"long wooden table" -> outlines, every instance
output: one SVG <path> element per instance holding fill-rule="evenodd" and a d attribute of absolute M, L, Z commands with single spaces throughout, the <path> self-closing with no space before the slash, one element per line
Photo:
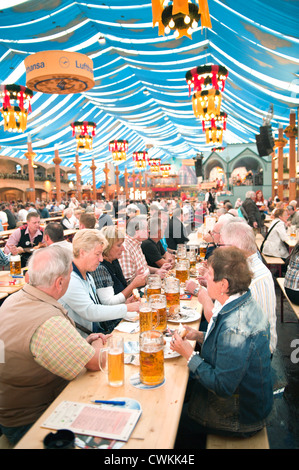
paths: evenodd
<path fill-rule="evenodd" d="M 155 389 L 143 390 L 134 387 L 130 382 L 130 377 L 139 372 L 139 366 L 125 363 L 125 384 L 117 388 L 110 387 L 107 382 L 107 375 L 102 372 L 84 372 L 73 381 L 69 383 L 63 391 L 50 406 L 17 445 L 15 449 L 43 449 L 43 439 L 51 430 L 40 427 L 46 418 L 51 415 L 57 406 L 64 400 L 89 403 L 95 399 L 112 399 L 124 397 L 133 398 L 141 404 L 142 414 L 129 440 L 125 444 L 123 449 L 173 449 L 184 399 L 189 374 L 189 370 L 183 357 L 179 357 L 165 359 L 165 383 L 160 387 Z M 125 341 L 138 341 L 138 333 L 132 334 L 125 333 L 115 330 L 113 334 L 123 336 Z M 198 303 L 197 298 L 193 297 L 190 301 L 181 301 L 181 305 L 187 305 L 201 312 L 201 304 Z M 194 328 L 198 329 L 200 320 L 188 324 Z M 173 329 L 177 328 L 179 324 L 169 322 L 168 326 Z"/>
<path fill-rule="evenodd" d="M 21 289 L 22 289 L 25 284 L 25 277 L 19 278 L 12 278 L 9 271 L 0 271 L 0 292 L 1 294 L 5 294 L 8 295 L 16 292 Z M 1 284 L 5 282 L 5 285 Z M 15 281 L 15 284 L 12 283 Z"/>

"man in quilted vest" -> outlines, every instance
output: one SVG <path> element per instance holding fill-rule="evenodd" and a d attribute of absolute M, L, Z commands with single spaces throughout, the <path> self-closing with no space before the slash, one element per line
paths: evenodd
<path fill-rule="evenodd" d="M 77 332 L 73 322 L 68 316 L 66 311 L 58 301 L 66 293 L 72 269 L 72 255 L 70 251 L 55 245 L 35 251 L 30 258 L 28 266 L 29 283 L 21 290 L 7 298 L 0 308 L 0 340 L 2 347 L 2 353 L 0 357 L 0 429 L 14 446 L 41 415 L 69 382 L 78 376 L 84 368 L 94 371 L 99 371 L 99 351 L 105 343 L 107 336 L 100 334 L 93 334 L 85 339 Z"/>

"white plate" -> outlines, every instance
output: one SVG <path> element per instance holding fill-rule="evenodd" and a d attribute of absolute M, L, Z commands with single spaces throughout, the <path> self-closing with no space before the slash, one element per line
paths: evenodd
<path fill-rule="evenodd" d="M 169 318 L 167 318 L 167 322 L 176 323 L 184 323 L 193 322 L 201 318 L 201 313 L 200 313 L 196 310 L 190 309 L 190 308 L 186 306 L 182 306 L 180 307 L 180 311 L 176 316 Z"/>
<path fill-rule="evenodd" d="M 165 338 L 166 342 L 166 344 L 164 347 L 164 360 L 169 359 L 177 357 L 181 356 L 180 355 L 179 353 L 170 349 L 170 343 L 172 338 L 171 337 L 167 338 L 169 337 Z"/>

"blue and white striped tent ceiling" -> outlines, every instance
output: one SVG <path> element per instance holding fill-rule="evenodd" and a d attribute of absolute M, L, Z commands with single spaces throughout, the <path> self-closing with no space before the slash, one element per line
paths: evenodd
<path fill-rule="evenodd" d="M 81 52 L 93 60 L 95 85 L 90 91 L 67 95 L 54 95 L 34 93 L 26 131 L 22 134 L 4 133 L 0 115 L 0 155 L 24 158 L 29 132 L 37 161 L 52 163 L 56 143 L 63 165 L 73 167 L 77 145 L 71 131 L 70 122 L 88 120 L 96 123 L 97 128 L 92 151 L 80 154 L 82 180 L 91 180 L 90 164 L 93 157 L 97 166 L 96 177 L 98 182 L 104 180 L 103 166 L 112 159 L 108 149 L 108 142 L 115 138 L 129 140 L 127 161 L 118 166 L 122 173 L 126 164 L 129 171 L 133 168 L 132 153 L 150 147 L 149 154 L 160 158 L 166 163 L 194 157 L 197 153 L 208 150 L 200 121 L 194 117 L 191 99 L 185 77 L 187 71 L 199 65 L 212 64 L 224 65 L 229 71 L 222 100 L 222 110 L 228 113 L 228 121 L 223 143 L 253 143 L 272 103 L 274 111 L 271 124 L 276 136 L 279 125 L 288 126 L 290 110 L 297 110 L 299 103 L 299 63 L 298 33 L 299 1 L 293 0 L 208 0 L 212 29 L 198 27 L 191 39 L 184 37 L 176 40 L 173 35 L 158 36 L 158 27 L 152 25 L 152 6 L 150 0 L 90 0 L 83 1 L 63 0 L 31 0 L 20 2 L 12 0 L 0 0 L 0 79 L 2 84 L 26 84 L 24 60 L 28 55 L 41 51 L 58 50 Z M 107 42 L 102 46 L 98 40 L 102 34 Z"/>

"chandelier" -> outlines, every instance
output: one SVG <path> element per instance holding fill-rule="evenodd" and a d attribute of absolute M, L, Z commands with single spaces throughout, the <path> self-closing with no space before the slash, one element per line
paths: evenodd
<path fill-rule="evenodd" d="M 1 108 L 1 112 L 3 116 L 4 122 L 4 131 L 15 132 L 25 132 L 27 125 L 27 116 L 31 111 L 31 99 L 34 93 L 28 88 L 14 84 L 9 85 L 3 85 L 1 88 L 1 94 L 3 101 L 3 107 Z"/>
<path fill-rule="evenodd" d="M 191 86 L 195 87 L 194 88 L 194 92 L 204 89 L 214 88 L 219 91 L 220 85 L 222 93 L 224 91 L 225 83 L 228 75 L 228 71 L 225 66 L 213 65 L 202 65 L 204 66 L 199 66 L 192 69 L 186 73 L 186 80 L 189 87 L 189 97 L 191 93 Z"/>
<path fill-rule="evenodd" d="M 161 164 L 160 167 L 160 171 L 162 175 L 162 177 L 166 177 L 170 175 L 169 174 L 171 170 L 171 164 Z"/>
<path fill-rule="evenodd" d="M 221 111 L 222 94 L 228 74 L 226 67 L 218 65 L 204 65 L 193 68 L 186 73 L 186 79 L 189 89 L 189 97 L 193 86 L 194 93 L 192 99 L 192 104 L 194 115 L 202 121 L 202 126 L 203 130 L 206 134 L 206 143 L 222 143 L 223 132 L 226 128 L 227 114 Z"/>
<path fill-rule="evenodd" d="M 142 169 L 146 168 L 146 166 L 148 158 L 148 153 L 145 151 L 140 151 L 138 152 L 134 152 L 133 155 L 133 161 L 135 161 L 135 167 L 138 168 Z"/>
<path fill-rule="evenodd" d="M 112 157 L 114 161 L 121 161 L 126 160 L 126 153 L 128 150 L 128 142 L 125 140 L 114 140 L 109 142 L 109 151 L 112 152 Z"/>
<path fill-rule="evenodd" d="M 148 160 L 149 165 L 150 167 L 150 171 L 153 173 L 159 173 L 160 169 L 161 161 L 161 159 L 157 157 L 158 158 L 150 157 Z"/>
<path fill-rule="evenodd" d="M 204 121 L 203 128 L 204 133 L 205 131 L 206 137 L 206 142 L 207 144 L 214 143 L 220 144 L 222 143 L 223 133 L 226 129 L 227 115 L 228 114 L 224 112 L 220 112 L 220 115 L 215 118 L 213 118 L 209 121 Z"/>
<path fill-rule="evenodd" d="M 221 103 L 222 97 L 219 90 L 211 89 L 202 91 L 194 93 L 192 100 L 192 104 L 194 115 L 198 118 L 202 120 L 202 122 L 209 120 L 215 117 L 220 114 Z"/>
<path fill-rule="evenodd" d="M 159 35 L 169 34 L 170 32 L 174 32 L 174 36 L 177 38 L 184 36 L 191 38 L 192 32 L 197 29 L 199 23 L 201 20 L 201 26 L 212 28 L 211 24 L 207 0 L 181 0 L 174 0 L 170 1 L 166 0 L 152 0 L 153 27 L 158 23 L 159 31 Z"/>
<path fill-rule="evenodd" d="M 77 144 L 77 151 L 81 150 L 85 151 L 92 150 L 93 137 L 95 136 L 96 125 L 94 122 L 84 121 L 76 121 L 71 124 L 73 137 L 75 136 Z"/>

